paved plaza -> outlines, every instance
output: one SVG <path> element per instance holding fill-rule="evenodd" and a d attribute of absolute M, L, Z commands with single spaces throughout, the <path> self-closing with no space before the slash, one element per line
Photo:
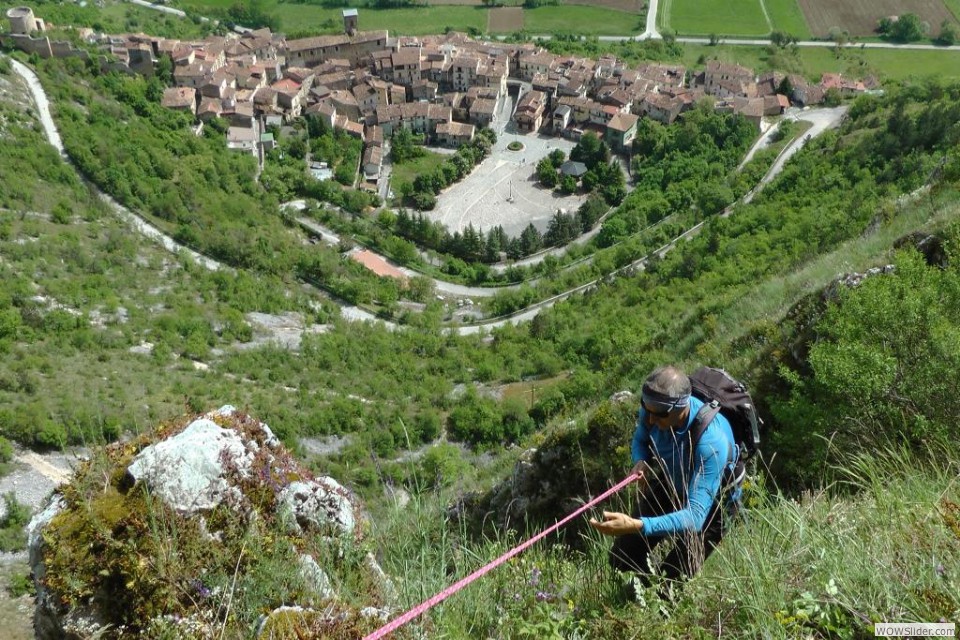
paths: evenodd
<path fill-rule="evenodd" d="M 537 162 L 556 148 L 562 149 L 568 156 L 575 143 L 564 139 L 534 134 L 522 135 L 501 131 L 491 155 L 472 171 L 468 177 L 439 194 L 437 207 L 433 211 L 425 212 L 432 220 L 440 222 L 451 232 L 462 231 L 470 224 L 484 232 L 497 225 L 501 225 L 508 236 L 518 236 L 530 222 L 541 232 L 546 232 L 550 220 L 559 209 L 568 213 L 574 213 L 586 199 L 585 195 L 561 196 L 556 192 L 540 187 L 535 175 Z M 518 151 L 509 151 L 506 145 L 515 140 L 521 142 L 525 147 Z"/>

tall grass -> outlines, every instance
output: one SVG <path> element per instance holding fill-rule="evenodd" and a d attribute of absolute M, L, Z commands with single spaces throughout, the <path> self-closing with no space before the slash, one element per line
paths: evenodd
<path fill-rule="evenodd" d="M 935 447 L 922 456 L 892 446 L 853 454 L 830 473 L 839 481 L 794 499 L 756 483 L 748 489 L 748 508 L 697 577 L 666 589 L 658 582 L 628 598 L 621 587 L 630 576 L 615 575 L 605 561 L 609 540 L 592 534 L 580 552 L 546 540 L 462 590 L 416 622 L 433 638 L 484 637 L 488 638 L 795 637 L 873 637 L 873 623 L 880 621 L 924 622 L 960 620 L 960 469 L 955 448 Z M 374 535 L 382 544 L 386 571 L 402 578 L 398 586 L 403 608 L 417 604 L 536 532 L 503 531 L 494 538 L 472 540 L 444 514 L 451 495 L 420 493 L 379 521 Z"/>

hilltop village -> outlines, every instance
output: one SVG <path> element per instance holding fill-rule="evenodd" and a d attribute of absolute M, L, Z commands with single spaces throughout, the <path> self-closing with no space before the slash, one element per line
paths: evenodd
<path fill-rule="evenodd" d="M 200 126 L 214 117 L 228 121 L 227 147 L 260 156 L 276 143 L 267 128 L 311 113 L 364 142 L 362 170 L 369 184 L 380 177 L 385 143 L 399 127 L 405 127 L 434 145 L 456 147 L 473 139 L 477 128 L 493 126 L 512 88 L 517 102 L 509 116 L 520 133 L 544 133 L 576 140 L 586 131 L 594 131 L 615 151 L 628 151 L 641 116 L 668 124 L 703 99 L 711 99 L 718 110 L 739 113 L 759 128 L 762 117 L 781 114 L 788 107 L 820 104 L 832 90 L 839 98 L 876 88 L 875 79 L 855 80 L 828 73 L 816 84 L 800 76 L 770 72 L 757 76 L 752 69 L 710 60 L 702 71 L 692 72 L 680 65 L 652 63 L 630 68 L 614 57 L 590 59 L 550 54 L 538 45 L 479 42 L 461 33 L 419 37 L 390 37 L 387 31 L 360 31 L 358 10 L 343 10 L 344 33 L 290 40 L 265 28 L 192 41 L 180 41 L 139 34 L 105 35 L 81 28 L 79 38 L 102 47 L 102 64 L 145 75 L 154 73 L 164 56 L 172 63 L 173 86 L 165 89 L 162 105 L 193 114 Z M 9 9 L 10 34 L 0 35 L 0 42 L 43 56 L 90 56 L 87 52 L 43 35 L 50 28 L 27 7 Z"/>

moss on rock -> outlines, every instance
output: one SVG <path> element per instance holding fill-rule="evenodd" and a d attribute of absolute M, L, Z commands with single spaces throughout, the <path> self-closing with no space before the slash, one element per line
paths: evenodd
<path fill-rule="evenodd" d="M 51 631 L 45 637 L 75 637 L 132 638 L 252 637 L 269 611 L 293 603 L 321 611 L 334 608 L 343 619 L 364 620 L 358 613 L 366 607 L 384 608 L 383 573 L 370 563 L 364 539 L 364 516 L 356 498 L 342 487 L 329 498 L 340 514 L 348 506 L 356 525 L 347 529 L 321 515 L 305 519 L 309 526 L 290 529 L 280 496 L 293 482 L 307 484 L 317 493 L 335 483 L 329 478 L 314 479 L 259 421 L 231 409 L 159 425 L 152 433 L 98 450 L 78 471 L 73 481 L 62 489 L 59 511 L 38 530 L 32 555 L 39 593 L 37 616 L 46 618 L 36 627 Z M 213 420 L 221 428 L 239 436 L 243 451 L 225 447 L 220 451 L 220 468 L 201 470 L 228 487 L 223 503 L 191 513 L 172 508 L 147 480 L 133 481 L 128 469 L 148 448 L 171 440 L 201 420 Z M 184 457 L 175 459 L 210 461 L 210 457 Z M 162 471 L 173 475 L 184 470 L 171 468 Z M 243 465 L 230 457 L 241 454 Z M 311 572 L 297 569 L 311 565 Z"/>

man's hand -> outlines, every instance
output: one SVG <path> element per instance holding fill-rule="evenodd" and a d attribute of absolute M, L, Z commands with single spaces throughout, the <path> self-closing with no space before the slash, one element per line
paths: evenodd
<path fill-rule="evenodd" d="M 612 536 L 620 536 L 633 533 L 638 533 L 642 530 L 643 524 L 641 520 L 633 518 L 623 513 L 617 512 L 610 512 L 604 511 L 602 521 L 591 518 L 588 523 L 602 534 Z"/>
<path fill-rule="evenodd" d="M 653 473 L 647 462 L 641 460 L 637 462 L 631 470 L 631 473 L 637 475 L 637 483 L 639 492 L 644 494 L 649 486 L 649 474 Z"/>

